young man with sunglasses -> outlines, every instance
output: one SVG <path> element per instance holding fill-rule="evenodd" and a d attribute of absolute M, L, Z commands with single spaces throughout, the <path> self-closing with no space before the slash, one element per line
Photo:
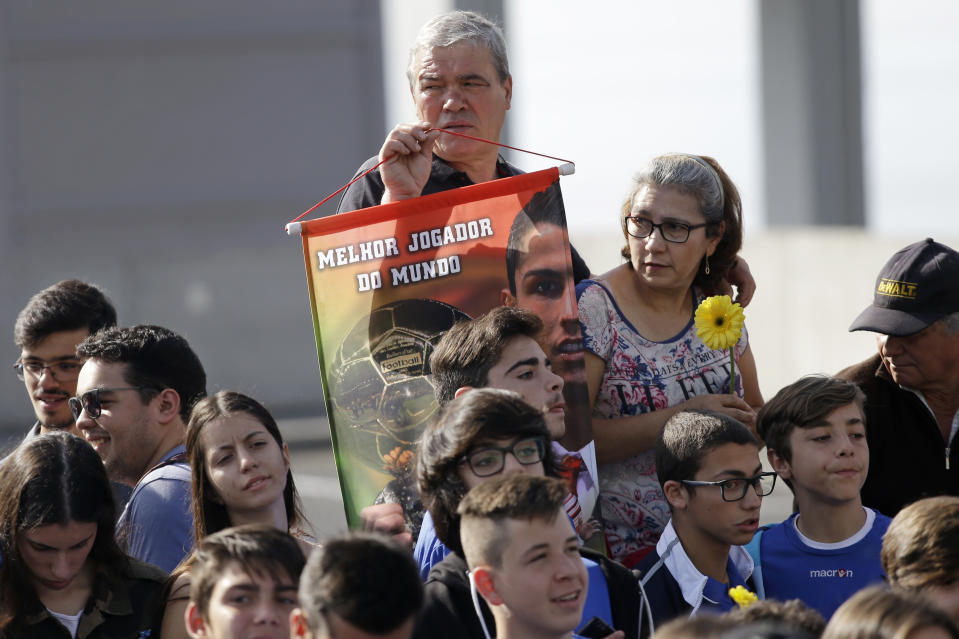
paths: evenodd
<path fill-rule="evenodd" d="M 671 518 L 654 550 L 638 564 L 655 626 L 681 616 L 692 616 L 702 611 L 725 612 L 735 607 L 728 591 L 737 586 L 751 588 L 753 561 L 743 546 L 751 540 L 758 527 L 762 497 L 771 493 L 775 483 L 775 473 L 762 471 L 757 440 L 744 425 L 727 415 L 707 410 L 681 411 L 667 420 L 656 444 L 655 460 L 658 477 L 671 511 Z"/>
<path fill-rule="evenodd" d="M 67 430 L 79 435 L 67 401 L 76 393 L 77 377 L 83 362 L 76 354 L 76 347 L 84 339 L 102 329 L 115 326 L 117 322 L 117 314 L 110 301 L 98 287 L 75 279 L 61 281 L 35 294 L 19 314 L 14 327 L 14 342 L 21 352 L 14 368 L 18 378 L 24 383 L 36 416 L 36 421 L 27 434 L 27 438 L 58 430 Z"/>
<path fill-rule="evenodd" d="M 185 339 L 170 330 L 158 326 L 140 325 L 129 328 L 102 331 L 84 340 L 77 348 L 78 355 L 86 360 L 80 372 L 77 384 L 78 396 L 70 400 L 70 407 L 82 434 L 100 455 L 111 480 L 133 486 L 133 492 L 117 523 L 117 536 L 132 556 L 170 572 L 192 548 L 191 473 L 184 446 L 185 428 L 193 404 L 206 394 L 206 376 L 201 363 Z"/>

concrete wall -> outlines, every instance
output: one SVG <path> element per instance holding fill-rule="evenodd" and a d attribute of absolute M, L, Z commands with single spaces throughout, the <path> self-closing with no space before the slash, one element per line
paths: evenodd
<path fill-rule="evenodd" d="M 12 363 L 19 354 L 11 342 L 15 316 L 33 293 L 63 278 L 78 277 L 104 286 L 116 304 L 122 324 L 149 323 L 163 324 L 185 335 L 206 365 L 211 389 L 236 388 L 252 392 L 282 413 L 319 411 L 322 403 L 300 242 L 284 235 L 284 224 L 350 178 L 356 166 L 379 149 L 383 134 L 382 66 L 378 0 L 293 0 L 276 4 L 247 0 L 145 3 L 96 0 L 75 4 L 6 0 L 0 4 L 0 327 L 0 364 Z M 0 424 L 21 426 L 33 419 L 22 385 L 10 370 L 0 384 Z"/>

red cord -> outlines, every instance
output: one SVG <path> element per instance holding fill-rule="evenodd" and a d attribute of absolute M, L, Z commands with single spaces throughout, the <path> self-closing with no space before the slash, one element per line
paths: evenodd
<path fill-rule="evenodd" d="M 341 187 L 288 223 L 289 224 L 297 222 L 367 175 L 395 157 L 395 155 L 391 155 L 381 161 L 346 184 Z M 556 160 L 566 163 L 572 163 L 572 161 L 557 157 L 527 150 L 493 141 L 445 129 L 427 129 L 425 133 L 435 130 L 448 134 L 494 145 L 516 151 Z"/>
<path fill-rule="evenodd" d="M 489 140 L 445 129 L 435 129 L 442 132 L 460 137 L 466 138 L 471 140 L 483 142 L 512 150 L 530 154 L 560 161 L 566 163 L 573 163 L 572 161 L 554 156 L 544 154 L 527 150 L 512 146 Z"/>

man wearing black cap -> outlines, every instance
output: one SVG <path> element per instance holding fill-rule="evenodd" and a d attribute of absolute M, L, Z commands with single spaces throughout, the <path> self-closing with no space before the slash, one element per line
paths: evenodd
<path fill-rule="evenodd" d="M 865 411 L 870 458 L 870 470 L 862 491 L 862 503 L 892 517 L 904 506 L 922 497 L 941 494 L 959 495 L 959 442 L 954 438 L 959 427 L 959 252 L 927 238 L 898 251 L 885 265 L 877 278 L 874 301 L 851 325 L 850 331 L 865 330 L 877 333 L 878 355 L 842 371 L 837 376 L 857 383 L 866 395 Z"/>

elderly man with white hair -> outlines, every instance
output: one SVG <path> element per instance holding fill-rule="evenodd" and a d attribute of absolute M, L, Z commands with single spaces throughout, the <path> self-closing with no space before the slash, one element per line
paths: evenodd
<path fill-rule="evenodd" d="M 959 495 L 959 457 L 955 439 L 959 424 L 959 253 L 946 245 L 927 239 L 904 247 L 890 258 L 877 277 L 873 303 L 851 324 L 850 331 L 866 330 L 877 333 L 878 353 L 869 359 L 840 372 L 838 376 L 857 383 L 866 395 L 865 411 L 870 460 L 870 468 L 862 493 L 862 503 L 892 517 L 904 506 L 923 497 L 944 494 Z"/>

